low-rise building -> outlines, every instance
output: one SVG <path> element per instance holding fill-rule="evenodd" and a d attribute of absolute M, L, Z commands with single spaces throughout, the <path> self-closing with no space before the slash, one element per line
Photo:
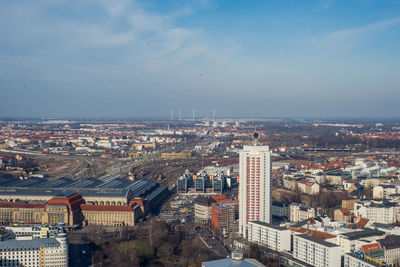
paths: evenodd
<path fill-rule="evenodd" d="M 360 216 L 368 219 L 373 222 L 377 222 L 386 224 L 390 224 L 398 222 L 399 216 L 400 206 L 395 202 L 390 202 L 385 200 L 381 201 L 367 200 L 363 200 L 355 203 L 355 216 Z"/>
<path fill-rule="evenodd" d="M 352 218 L 350 210 L 345 208 L 339 208 L 334 211 L 334 220 L 340 222 L 351 222 L 352 220 Z"/>
<path fill-rule="evenodd" d="M 315 182 L 306 180 L 300 180 L 297 186 L 299 191 L 306 194 L 312 195 L 319 194 L 320 190 L 320 186 Z"/>
<path fill-rule="evenodd" d="M 396 186 L 392 184 L 384 185 L 385 184 L 381 184 L 373 187 L 373 198 L 376 199 L 385 199 L 391 196 L 398 193 Z"/>
<path fill-rule="evenodd" d="M 271 210 L 272 216 L 279 217 L 283 217 L 290 218 L 290 207 L 289 203 L 281 202 L 273 202 L 271 208 Z"/>
<path fill-rule="evenodd" d="M 291 232 L 288 228 L 274 226 L 274 225 L 259 221 L 250 221 L 248 227 L 248 240 L 277 251 L 290 251 L 291 247 Z"/>
<path fill-rule="evenodd" d="M 362 254 L 350 253 L 346 253 L 344 256 L 343 266 L 346 267 L 378 267 L 385 266 L 379 262 L 381 261 L 370 260 L 363 257 Z"/>
<path fill-rule="evenodd" d="M 317 208 L 313 207 L 309 205 L 298 203 L 291 203 L 290 206 L 290 221 L 293 222 L 297 222 L 302 221 L 306 219 L 316 217 L 317 215 Z"/>
<path fill-rule="evenodd" d="M 385 261 L 387 265 L 398 266 L 400 266 L 400 236 L 396 235 L 389 235 L 382 239 L 378 239 L 377 241 L 380 245 L 382 248 L 384 252 L 384 261 Z"/>
<path fill-rule="evenodd" d="M 212 203 L 216 202 L 213 198 L 209 197 L 201 196 L 195 199 L 194 209 L 195 217 L 195 222 L 198 224 L 208 224 L 211 222 L 212 212 Z"/>
<path fill-rule="evenodd" d="M 139 205 L 110 206 L 102 205 L 89 205 L 85 204 L 80 206 L 84 217 L 84 224 L 89 225 L 119 226 L 134 226 L 137 220 L 143 216 L 143 212 Z"/>

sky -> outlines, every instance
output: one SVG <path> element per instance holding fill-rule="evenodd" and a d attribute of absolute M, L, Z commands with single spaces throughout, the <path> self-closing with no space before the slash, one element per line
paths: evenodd
<path fill-rule="evenodd" d="M 0 117 L 109 118 L 170 117 L 170 110 L 182 110 L 182 117 L 191 117 L 194 108 L 198 117 L 210 117 L 214 108 L 218 118 L 249 117 L 265 118 L 276 117 L 312 117 L 319 116 L 336 117 L 400 117 L 400 0 L 264 0 L 141 0 L 44 0 L 26 1 L 2 0 L 0 11 Z"/>

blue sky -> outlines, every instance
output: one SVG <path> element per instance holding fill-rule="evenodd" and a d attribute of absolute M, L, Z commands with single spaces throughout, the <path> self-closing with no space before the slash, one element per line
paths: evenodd
<path fill-rule="evenodd" d="M 400 109 L 400 1 L 380 0 L 263 1 L 249 0 L 165 0 L 161 1 L 103 0 L 66 1 L 62 0 L 12 1 L 4 0 L 0 10 L 0 116 L 28 117 L 116 117 L 169 117 L 169 109 L 181 110 L 188 118 L 194 108 L 201 117 L 211 116 L 211 110 L 215 107 L 218 117 L 368 116 L 398 117 Z"/>

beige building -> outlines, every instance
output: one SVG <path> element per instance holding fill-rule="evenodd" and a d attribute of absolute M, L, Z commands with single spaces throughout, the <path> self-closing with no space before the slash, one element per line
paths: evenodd
<path fill-rule="evenodd" d="M 299 203 L 291 203 L 290 206 L 290 221 L 293 222 L 297 222 L 310 218 L 316 217 L 317 215 L 317 209 L 314 207 L 307 205 Z"/>
<path fill-rule="evenodd" d="M 110 206 L 92 205 L 87 205 L 85 204 L 80 206 L 84 217 L 84 224 L 89 225 L 119 226 L 134 226 L 136 221 L 143 216 L 143 212 L 139 205 Z"/>
<path fill-rule="evenodd" d="M 80 211 L 80 205 L 85 203 L 82 197 L 78 194 L 72 194 L 68 196 L 53 198 L 45 204 L 37 203 L 24 203 L 0 202 L 0 223 L 5 224 L 13 223 L 28 224 L 55 224 L 60 221 L 62 221 L 67 225 L 81 224 L 82 219 L 82 215 Z"/>
<path fill-rule="evenodd" d="M 313 182 L 305 180 L 300 180 L 297 184 L 298 190 L 303 193 L 309 194 L 310 195 L 314 195 L 319 194 L 320 190 L 320 186 L 315 182 Z"/>
<path fill-rule="evenodd" d="M 374 186 L 373 191 L 373 198 L 376 199 L 385 199 L 394 194 L 397 194 L 397 191 L 396 186 L 392 185 L 384 185 L 380 184 L 382 185 Z"/>
<path fill-rule="evenodd" d="M 202 197 L 198 197 L 195 201 L 194 209 L 195 217 L 195 222 L 198 224 L 207 224 L 211 223 L 212 213 L 212 203 L 216 202 L 212 198 L 204 197 L 200 196 Z"/>
<path fill-rule="evenodd" d="M 334 220 L 340 222 L 352 222 L 352 218 L 350 210 L 345 208 L 339 208 L 334 211 Z"/>
<path fill-rule="evenodd" d="M 342 200 L 342 208 L 347 209 L 351 211 L 354 210 L 354 204 L 360 201 L 360 199 L 356 198 L 357 199 L 352 199 Z"/>
<path fill-rule="evenodd" d="M 325 182 L 332 185 L 342 185 L 344 179 L 343 178 L 341 175 L 325 175 Z"/>

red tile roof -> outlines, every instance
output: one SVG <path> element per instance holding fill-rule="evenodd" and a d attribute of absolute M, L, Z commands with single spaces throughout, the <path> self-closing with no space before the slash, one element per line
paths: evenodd
<path fill-rule="evenodd" d="M 351 213 L 349 209 L 345 208 L 339 208 L 339 209 L 343 214 L 344 215 L 350 215 Z"/>
<path fill-rule="evenodd" d="M 347 226 L 349 227 L 347 228 L 354 229 L 364 229 L 367 224 L 369 221 L 369 219 L 363 218 L 355 218 L 355 224 Z M 358 219 L 358 223 L 357 221 Z"/>
<path fill-rule="evenodd" d="M 82 204 L 81 207 L 82 211 L 96 211 L 113 212 L 117 211 L 118 212 L 133 212 L 135 205 L 114 206 L 102 205 L 94 205 Z"/>
<path fill-rule="evenodd" d="M 374 243 L 370 244 L 362 245 L 362 250 L 363 248 L 364 253 L 368 253 L 377 251 L 381 251 L 382 249 L 379 243 Z"/>
<path fill-rule="evenodd" d="M 217 204 L 226 203 L 238 203 L 238 200 L 234 200 L 226 198 L 226 196 L 224 195 L 220 195 L 216 196 L 211 197 L 215 200 Z"/>
<path fill-rule="evenodd" d="M 85 201 L 80 194 L 74 193 L 76 194 L 71 195 L 67 197 L 55 197 L 49 200 L 48 205 L 63 205 L 67 206 L 69 211 L 71 212 L 80 208 L 81 204 L 85 204 Z"/>
<path fill-rule="evenodd" d="M 326 239 L 334 238 L 337 236 L 335 235 L 329 234 L 327 233 L 314 230 L 304 228 L 292 227 L 288 227 L 292 232 L 296 232 L 309 235 L 314 237 L 317 238 L 325 240 Z"/>

